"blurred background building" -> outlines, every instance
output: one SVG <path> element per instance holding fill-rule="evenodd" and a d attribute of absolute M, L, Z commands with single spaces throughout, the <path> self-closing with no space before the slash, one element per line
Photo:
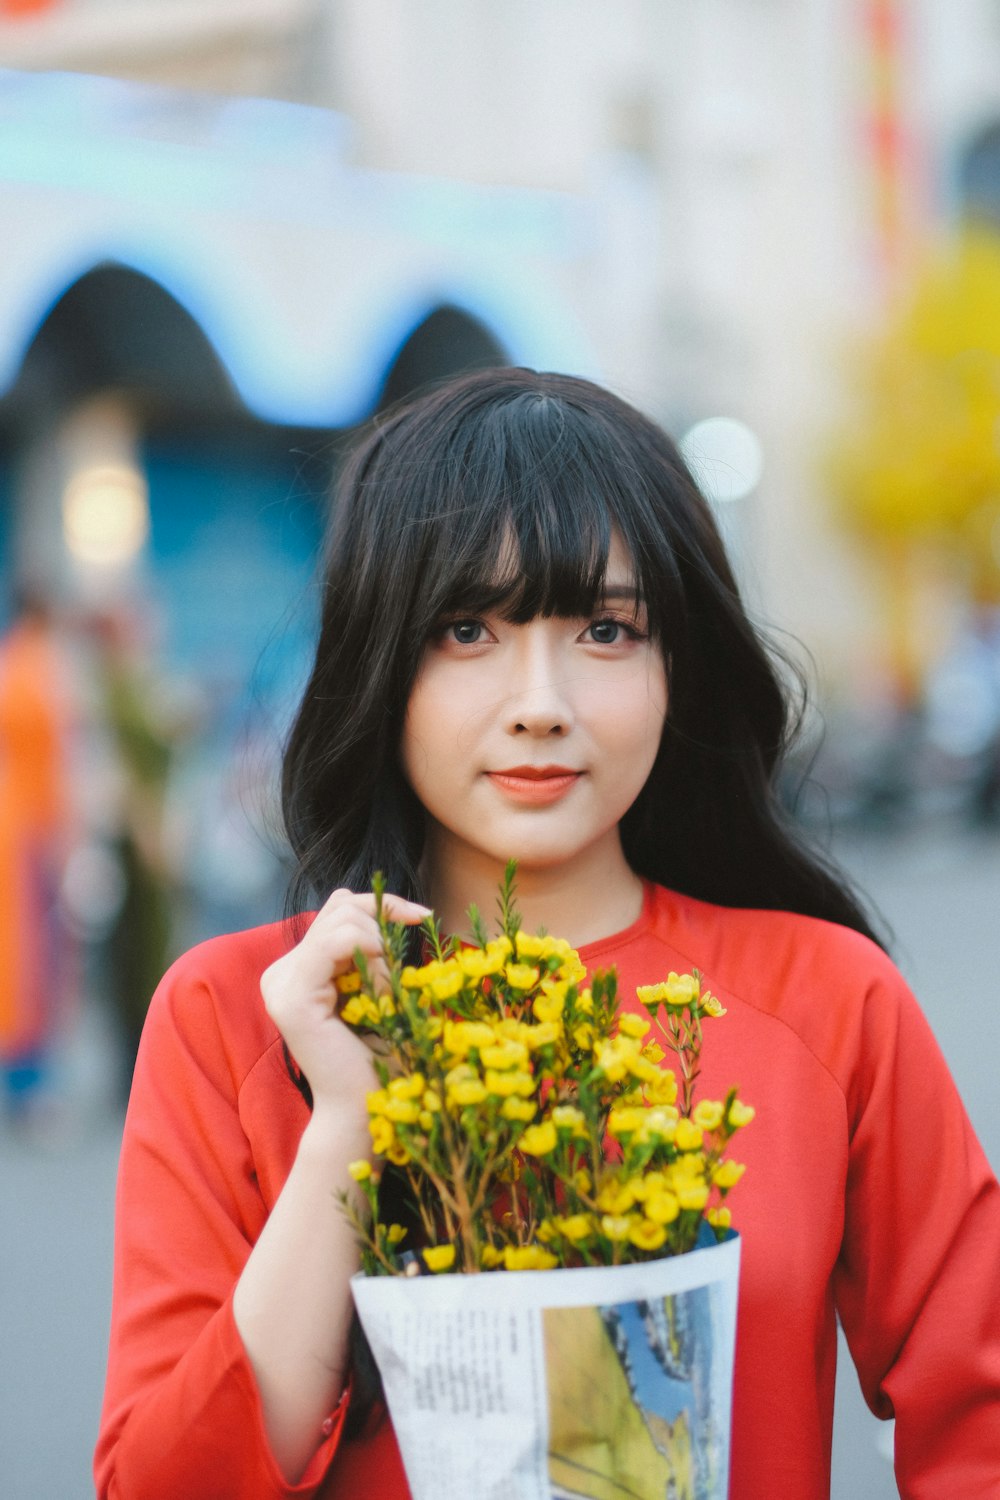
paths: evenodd
<path fill-rule="evenodd" d="M 969 857 L 960 829 L 991 830 L 1000 802 L 1000 0 L 352 0 L 0 0 L 0 621 L 13 628 L 41 600 L 64 663 L 56 715 L 66 744 L 67 806 L 52 846 L 62 937 L 52 1037 L 90 1035 L 87 996 L 109 1000 L 104 1023 L 119 1052 L 118 1077 L 86 1085 L 111 1102 L 124 1090 L 149 987 L 171 953 L 205 933 L 273 916 L 281 903 L 283 855 L 273 822 L 273 775 L 283 729 L 306 667 L 312 621 L 309 595 L 329 487 L 346 435 L 385 404 L 445 373 L 502 361 L 594 375 L 662 421 L 682 442 L 716 508 L 756 615 L 807 652 L 824 718 L 801 757 L 819 791 L 788 791 L 804 820 L 834 823 L 862 877 L 868 858 L 851 829 L 929 830 L 983 889 L 1000 880 L 993 843 Z M 976 1123 L 1000 1150 L 995 1109 Z"/>

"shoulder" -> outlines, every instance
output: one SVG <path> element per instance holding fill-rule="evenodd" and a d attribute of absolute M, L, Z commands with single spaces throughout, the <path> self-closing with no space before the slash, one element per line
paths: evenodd
<path fill-rule="evenodd" d="M 829 921 L 785 911 L 723 907 L 658 888 L 653 927 L 662 944 L 676 953 L 686 967 L 699 967 L 709 988 L 725 1000 L 788 1029 L 845 1087 L 863 1057 L 891 1047 L 901 1027 L 926 1033 L 926 1024 L 904 978 L 889 956 L 864 934 Z"/>
<path fill-rule="evenodd" d="M 237 1092 L 259 1059 L 280 1040 L 280 1034 L 264 1008 L 259 986 L 264 971 L 299 941 L 311 917 L 287 920 L 210 938 L 185 951 L 167 970 L 151 1001 L 143 1038 L 145 1051 L 166 1045 L 179 1047 L 213 1071 L 224 1068 Z"/>
<path fill-rule="evenodd" d="M 771 981 L 788 973 L 852 985 L 878 979 L 890 981 L 901 977 L 889 956 L 864 934 L 831 921 L 782 910 L 720 906 L 660 887 L 655 888 L 652 928 L 662 942 L 695 950 L 712 958 L 716 966 L 750 981 L 755 974 Z"/>

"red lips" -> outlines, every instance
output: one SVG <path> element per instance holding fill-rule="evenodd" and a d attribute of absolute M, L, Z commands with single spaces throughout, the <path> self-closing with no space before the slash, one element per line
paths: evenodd
<path fill-rule="evenodd" d="M 583 773 L 560 765 L 523 765 L 487 773 L 490 781 L 507 798 L 523 804 L 540 805 L 557 801 L 574 787 Z"/>

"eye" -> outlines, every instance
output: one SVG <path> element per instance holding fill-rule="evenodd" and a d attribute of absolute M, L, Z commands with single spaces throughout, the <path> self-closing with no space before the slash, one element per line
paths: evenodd
<path fill-rule="evenodd" d="M 449 622 L 445 628 L 445 636 L 462 645 L 470 645 L 479 643 L 484 637 L 485 628 L 480 621 L 473 619 L 463 619 Z"/>
<path fill-rule="evenodd" d="M 635 641 L 643 638 L 640 631 L 620 620 L 610 617 L 606 617 L 592 621 L 586 632 L 594 643 L 605 645 L 620 644 L 623 639 Z"/>

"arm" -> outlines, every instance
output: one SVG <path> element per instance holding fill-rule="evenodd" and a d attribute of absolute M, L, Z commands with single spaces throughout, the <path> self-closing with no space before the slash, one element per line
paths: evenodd
<path fill-rule="evenodd" d="M 354 1243 L 334 1197 L 338 1183 L 349 1183 L 345 1163 L 369 1150 L 362 1093 L 371 1083 L 370 1055 L 315 992 L 303 998 L 297 962 L 277 971 L 292 983 L 279 987 L 291 1005 L 298 995 L 318 1035 L 300 1037 L 300 1065 L 311 1067 L 317 1103 L 312 1119 L 286 1076 L 277 1037 L 254 997 L 263 964 L 237 953 L 244 972 L 227 974 L 227 984 L 247 996 L 248 1024 L 258 1033 L 238 1057 L 216 1018 L 215 999 L 196 951 L 173 968 L 156 993 L 143 1039 L 122 1150 L 117 1207 L 115 1285 L 107 1387 L 96 1464 L 99 1495 L 150 1500 L 312 1495 L 332 1463 L 342 1424 L 346 1332 L 352 1315 L 348 1279 L 355 1263 Z M 248 1065 L 274 1069 L 274 1135 L 299 1148 L 268 1218 L 240 1109 L 240 1091 Z"/>
<path fill-rule="evenodd" d="M 935 1500 L 946 1493 L 984 1500 L 1000 1487 L 1000 1190 L 973 1132 L 930 1029 L 898 975 L 889 966 L 867 996 L 862 1052 L 849 1105 L 851 1140 L 844 1246 L 834 1279 L 837 1304 L 868 1403 L 878 1415 L 896 1417 L 896 1473 L 903 1500 Z"/>
<path fill-rule="evenodd" d="M 313 1454 L 321 1422 L 344 1389 L 348 1360 L 347 1345 L 353 1309 L 349 1283 L 360 1262 L 353 1231 L 340 1208 L 336 1193 L 354 1190 L 347 1163 L 371 1154 L 364 1096 L 377 1085 L 368 1048 L 337 1016 L 334 977 L 353 967 L 355 951 L 364 951 L 377 975 L 381 948 L 372 897 L 334 892 L 299 946 L 270 967 L 260 983 L 265 1004 L 311 1086 L 315 1106 L 290 1175 L 235 1290 L 234 1315 L 259 1385 L 270 1442 L 284 1472 L 297 1479 Z M 427 909 L 388 895 L 383 902 L 389 917 L 413 923 L 422 919 Z"/>

